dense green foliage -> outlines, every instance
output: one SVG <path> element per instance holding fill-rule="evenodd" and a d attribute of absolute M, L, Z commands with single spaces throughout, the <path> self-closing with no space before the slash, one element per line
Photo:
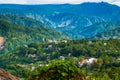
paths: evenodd
<path fill-rule="evenodd" d="M 65 61 L 68 61 L 72 63 L 69 65 L 75 64 L 76 66 L 78 62 L 83 60 L 86 58 L 93 57 L 98 59 L 97 63 L 92 64 L 92 66 L 91 68 L 87 68 L 87 66 L 85 65 L 79 69 L 90 79 L 105 80 L 119 80 L 120 70 L 120 60 L 119 62 L 120 54 L 120 40 L 115 39 L 103 40 L 94 40 L 90 41 L 86 39 L 82 39 L 84 40 L 79 40 L 67 41 L 67 43 L 63 42 L 63 41 L 56 43 L 47 43 L 43 44 L 37 43 L 33 43 L 26 46 L 21 47 L 14 51 L 9 54 L 4 54 L 0 55 L 0 67 L 5 69 L 17 76 L 24 77 L 24 78 L 29 76 L 28 73 L 34 74 L 34 78 L 36 74 L 40 79 L 40 77 L 38 73 L 40 72 L 40 75 L 47 75 L 41 73 L 42 69 L 43 71 L 45 70 L 51 69 L 52 66 L 56 65 L 58 64 L 54 64 L 49 67 L 46 69 L 46 67 L 40 68 L 39 67 L 39 65 L 43 65 L 52 64 L 52 61 L 56 61 L 56 59 L 61 59 L 60 56 L 64 56 L 65 57 Z M 38 72 L 28 72 L 33 69 L 31 68 L 34 67 L 37 69 L 38 69 Z M 62 64 L 61 62 L 60 64 Z M 48 75 L 47 77 L 49 77 Z M 69 55 L 70 54 L 72 55 Z M 49 71 L 48 72 L 49 74 Z M 40 69 L 40 71 L 39 70 Z"/>
<path fill-rule="evenodd" d="M 9 23 L 5 21 L 0 21 L 0 36 L 2 36 L 6 38 L 6 42 L 5 46 L 6 46 L 3 51 L 4 52 L 6 53 L 10 51 L 14 50 L 18 47 L 28 44 L 35 42 L 47 42 L 49 40 L 55 40 L 64 39 L 65 37 L 65 36 L 58 32 L 57 31 L 45 28 L 43 27 L 45 26 L 41 27 L 30 28 L 28 27 L 24 27 L 17 25 Z"/>
<path fill-rule="evenodd" d="M 71 5 L 70 4 L 54 5 L 11 5 L 4 5 L 0 4 L 0 36 L 6 37 L 6 41 L 4 49 L 0 52 L 0 59 L 0 67 L 6 70 L 14 75 L 18 76 L 21 78 L 29 80 L 71 80 L 84 80 L 88 79 L 93 80 L 120 80 L 120 39 L 120 7 L 106 3 L 102 2 L 103 3 L 87 3 Z M 90 58 L 94 58 L 98 60 L 89 65 L 86 63 L 80 67 L 78 63 L 85 60 L 87 60 Z M 65 34 L 73 40 L 65 40 L 67 37 L 62 34 Z M 78 40 L 82 38 L 89 38 L 89 40 L 87 39 Z M 57 32 L 57 30 L 61 32 Z"/>
<path fill-rule="evenodd" d="M 38 27 L 42 29 L 46 29 L 44 28 L 46 27 L 43 23 L 31 18 L 18 16 L 14 15 L 0 15 L 0 20 L 3 20 L 9 22 L 13 24 L 20 25 L 26 27 L 34 27 L 32 28 L 37 27 Z"/>
<path fill-rule="evenodd" d="M 33 22 L 33 25 L 32 23 L 27 24 L 26 22 L 27 25 L 32 26 L 34 25 L 34 22 L 37 22 L 36 20 L 37 20 L 40 21 L 46 25 L 48 26 L 46 27 L 51 27 L 67 35 L 72 39 L 90 38 L 93 37 L 99 33 L 117 28 L 119 28 L 120 14 L 120 7 L 115 5 L 110 4 L 103 2 L 99 3 L 89 3 L 77 4 L 73 5 L 69 4 L 51 5 L 26 5 L 8 4 L 1 4 L 0 7 L 0 14 L 5 15 L 5 14 L 8 16 L 4 16 L 4 18 L 10 20 L 14 23 L 24 23 L 23 21 L 27 19 L 23 17 L 27 17 L 34 18 L 29 20 Z M 15 17 L 10 15 L 17 15 L 16 19 Z M 24 16 L 22 17 L 23 19 L 22 19 L 19 17 L 18 16 Z M 35 21 L 32 20 L 35 19 L 35 20 Z M 19 21 L 17 21 L 14 20 L 18 20 Z M 112 23 L 115 22 L 115 24 Z M 3 18 L 2 16 L 1 18 Z"/>
<path fill-rule="evenodd" d="M 81 73 L 79 68 L 74 64 L 68 61 L 56 60 L 55 59 L 52 63 L 47 66 L 41 67 L 40 67 L 34 71 L 32 75 L 30 76 L 28 80 L 57 80 L 55 79 L 60 80 L 86 80 L 86 77 Z"/>

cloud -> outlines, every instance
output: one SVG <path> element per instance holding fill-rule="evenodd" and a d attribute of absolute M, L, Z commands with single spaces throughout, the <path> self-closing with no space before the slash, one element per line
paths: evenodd
<path fill-rule="evenodd" d="M 47 4 L 45 3 L 50 4 L 52 4 L 57 3 L 55 4 L 59 3 L 63 3 L 61 4 L 66 3 L 77 4 L 85 2 L 99 2 L 103 1 L 107 2 L 111 2 L 113 0 L 33 0 L 35 1 L 31 0 L 26 0 L 27 3 L 38 4 Z M 114 1 L 115 1 L 116 0 L 114 0 Z"/>
<path fill-rule="evenodd" d="M 27 4 L 26 0 L 0 0 L 0 3 L 8 3 L 11 4 L 9 3 L 18 4 Z"/>
<path fill-rule="evenodd" d="M 115 4 L 120 5 L 120 0 L 0 0 L 0 3 L 8 3 L 21 4 L 59 4 L 63 3 L 61 4 L 66 3 L 77 4 L 85 2 L 102 2 L 100 1 L 108 2 L 112 4 Z"/>
<path fill-rule="evenodd" d="M 120 1 L 116 1 L 118 2 L 114 2 L 111 4 L 115 4 L 120 6 Z"/>

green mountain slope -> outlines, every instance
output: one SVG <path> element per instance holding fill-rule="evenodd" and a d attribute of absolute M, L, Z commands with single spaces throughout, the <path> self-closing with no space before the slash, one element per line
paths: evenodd
<path fill-rule="evenodd" d="M 115 28 L 120 28 L 120 22 L 104 22 L 100 23 L 97 23 L 93 25 L 85 27 L 84 29 L 79 32 L 80 35 L 84 35 L 84 37 L 91 38 L 98 34 L 98 33 L 102 33 L 107 31 L 117 29 Z M 78 30 L 75 31 L 78 32 Z"/>
<path fill-rule="evenodd" d="M 66 34 L 72 39 L 80 39 L 85 37 L 86 38 L 92 37 L 91 35 L 87 36 L 86 35 L 85 33 L 91 33 L 91 31 L 88 31 L 89 28 L 88 26 L 91 26 L 97 23 L 106 22 L 115 22 L 120 21 L 120 7 L 118 6 L 109 4 L 105 2 L 100 2 L 102 3 L 91 3 L 75 4 L 76 5 L 68 4 L 62 4 L 40 5 L 26 5 L 8 4 L 1 4 L 0 7 L 0 14 L 6 14 L 11 15 L 9 14 L 15 15 L 27 17 L 29 17 L 37 20 L 40 21 L 49 27 L 55 28 L 56 30 L 61 31 L 61 32 Z M 86 32 L 83 33 L 81 32 L 86 31 L 88 32 Z M 94 29 L 93 27 L 93 31 L 95 31 Z M 94 33 L 96 34 L 96 32 L 92 32 Z M 87 28 L 88 28 L 87 31 L 86 29 Z M 101 32 L 100 30 L 99 32 Z"/>
<path fill-rule="evenodd" d="M 65 37 L 65 36 L 58 32 L 54 30 L 54 31 L 50 29 L 44 28 L 38 28 L 40 27 L 32 28 L 24 27 L 17 25 L 9 23 L 10 22 L 2 21 L 0 19 L 0 36 L 2 36 L 6 38 L 6 42 L 4 51 L 7 52 L 11 51 L 18 47 L 18 46 L 25 45 L 29 43 L 38 42 L 47 42 L 49 40 L 57 40 L 64 39 Z"/>
<path fill-rule="evenodd" d="M 74 39 L 85 38 L 93 39 L 94 37 L 98 37 L 96 36 L 103 34 L 101 33 L 106 34 L 104 32 L 113 30 L 113 32 L 115 28 L 116 29 L 120 28 L 120 22 L 100 22 L 102 23 L 98 23 L 82 28 L 84 29 L 75 28 L 77 29 L 68 30 L 70 29 L 67 30 L 63 28 L 62 29 L 63 31 L 67 31 L 65 32 L 64 33 L 70 37 L 73 37 Z M 108 37 L 109 38 L 112 36 L 108 35 L 107 34 L 106 39 Z M 99 38 L 102 38 L 102 36 L 99 36 Z M 120 35 L 118 34 L 116 33 L 116 35 Z"/>
<path fill-rule="evenodd" d="M 59 69 L 61 70 L 56 72 L 69 72 L 70 70 L 74 70 L 76 68 L 69 68 L 69 67 L 73 66 L 71 64 L 77 65 L 77 63 L 86 59 L 91 58 L 95 58 L 97 59 L 97 63 L 93 63 L 90 68 L 86 67 L 86 63 L 83 67 L 79 68 L 85 75 L 90 76 L 90 79 L 94 78 L 98 80 L 101 80 L 106 79 L 106 74 L 108 80 L 114 80 L 116 77 L 117 79 L 115 80 L 118 80 L 120 79 L 119 74 L 120 76 L 120 45 L 120 41 L 119 39 L 101 40 L 91 40 L 91 41 L 83 39 L 84 40 L 79 40 L 67 41 L 67 43 L 61 42 L 57 44 L 53 43 L 47 43 L 43 44 L 37 43 L 28 44 L 27 46 L 23 46 L 13 51 L 9 54 L 1 54 L 0 57 L 0 67 L 5 69 L 6 70 L 7 70 L 13 74 L 22 78 L 25 78 L 29 75 L 27 74 L 31 74 L 33 76 L 30 78 L 43 78 L 43 77 L 39 76 L 44 74 L 44 77 L 47 75 L 50 77 L 47 73 L 50 71 L 51 73 L 50 75 L 55 77 L 54 72 L 54 70 L 60 70 Z M 53 66 L 52 69 L 48 69 L 50 66 L 48 65 L 55 65 L 52 63 L 57 61 L 55 60 L 58 59 L 62 59 L 62 62 L 60 63 L 58 64 L 56 63 L 54 68 Z M 66 61 L 64 62 L 70 61 L 70 65 L 63 62 Z M 59 78 L 61 78 L 61 75 L 58 75 Z M 35 69 L 38 69 L 35 71 L 31 71 Z M 63 64 L 61 67 L 60 65 L 61 63 Z M 59 66 L 60 66 L 58 69 L 55 69 Z M 68 67 L 67 65 L 68 65 L 70 66 Z M 65 66 L 67 67 L 62 67 Z M 42 69 L 42 73 L 41 71 Z M 70 74 L 72 73 L 68 73 Z M 41 79 L 37 79 L 39 80 Z M 77 80 L 76 78 L 75 80 Z M 64 60 L 63 59 L 64 57 Z"/>
<path fill-rule="evenodd" d="M 27 27 L 38 27 L 42 28 L 46 27 L 43 23 L 34 19 L 26 17 L 19 16 L 13 15 L 0 15 L 0 20 L 4 20 L 9 22 L 15 24 Z"/>
<path fill-rule="evenodd" d="M 95 38 L 104 39 L 116 38 L 120 39 L 120 28 L 118 28 L 116 29 L 111 30 L 104 32 L 100 33 L 96 35 L 95 34 Z"/>

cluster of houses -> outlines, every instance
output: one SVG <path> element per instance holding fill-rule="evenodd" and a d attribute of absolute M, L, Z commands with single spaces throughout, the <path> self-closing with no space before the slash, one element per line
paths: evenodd
<path fill-rule="evenodd" d="M 80 68 L 85 64 L 87 64 L 88 69 L 89 68 L 93 67 L 91 66 L 93 63 L 97 63 L 97 59 L 95 58 L 91 58 L 87 59 L 82 60 L 84 61 L 78 62 L 78 67 L 80 67 Z M 48 64 L 38 64 L 36 67 L 34 64 L 34 67 L 32 62 L 31 66 L 29 65 L 16 64 L 17 67 L 21 67 L 26 69 L 30 69 L 32 71 L 36 69 L 38 67 L 44 66 L 48 66 Z M 61 56 L 59 57 L 63 60 L 65 60 L 65 57 Z"/>
<path fill-rule="evenodd" d="M 69 41 L 65 40 L 48 40 L 48 43 L 56 43 L 56 44 L 61 42 L 66 43 Z"/>
<path fill-rule="evenodd" d="M 22 64 L 16 64 L 17 67 L 19 67 L 29 70 L 34 71 L 36 68 L 44 66 L 50 66 L 47 64 L 37 64 L 35 65 L 32 63 L 28 65 Z"/>
<path fill-rule="evenodd" d="M 84 64 L 88 64 L 86 65 L 90 68 L 93 63 L 97 63 L 97 59 L 95 58 L 91 58 L 87 59 L 82 60 L 84 61 L 78 62 L 78 67 L 80 67 L 81 68 Z"/>
<path fill-rule="evenodd" d="M 84 64 L 87 64 L 88 68 L 89 66 L 90 68 L 93 63 L 97 63 L 97 59 L 95 58 L 89 58 L 85 59 L 83 61 L 79 62 L 78 63 L 78 67 L 81 67 L 79 68 L 83 67 Z M 37 58 L 37 55 L 35 54 L 28 54 L 27 57 Z M 54 47 L 52 46 L 54 45 L 50 44 L 45 48 L 43 49 L 50 49 Z M 17 64 L 17 66 L 25 68 L 27 68 L 27 65 Z M 64 56 L 59 56 L 59 59 L 64 60 L 67 58 Z M 51 43 L 56 42 L 57 44 L 57 41 L 50 40 L 47 42 Z M 46 54 L 46 58 L 49 59 L 50 58 L 50 54 Z M 67 40 L 62 40 L 61 42 L 67 43 Z M 36 68 L 32 66 L 31 69 L 32 71 Z M 69 58 L 71 55 L 71 53 L 69 53 L 68 56 Z M 106 43 L 102 44 L 105 46 L 108 44 Z M 43 64 L 39 64 L 38 66 L 43 66 Z M 90 41 L 89 44 L 92 44 L 92 41 Z M 45 65 L 48 66 L 48 64 Z"/>

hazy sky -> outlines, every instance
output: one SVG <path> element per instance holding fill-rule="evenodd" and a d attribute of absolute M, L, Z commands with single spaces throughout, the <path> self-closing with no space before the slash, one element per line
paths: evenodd
<path fill-rule="evenodd" d="M 0 4 L 4 3 L 8 3 L 21 4 L 54 4 L 55 3 L 59 4 L 63 3 L 61 4 L 66 3 L 77 4 L 85 2 L 102 2 L 100 1 L 108 2 L 112 4 L 116 4 L 120 6 L 120 0 L 0 0 Z"/>

